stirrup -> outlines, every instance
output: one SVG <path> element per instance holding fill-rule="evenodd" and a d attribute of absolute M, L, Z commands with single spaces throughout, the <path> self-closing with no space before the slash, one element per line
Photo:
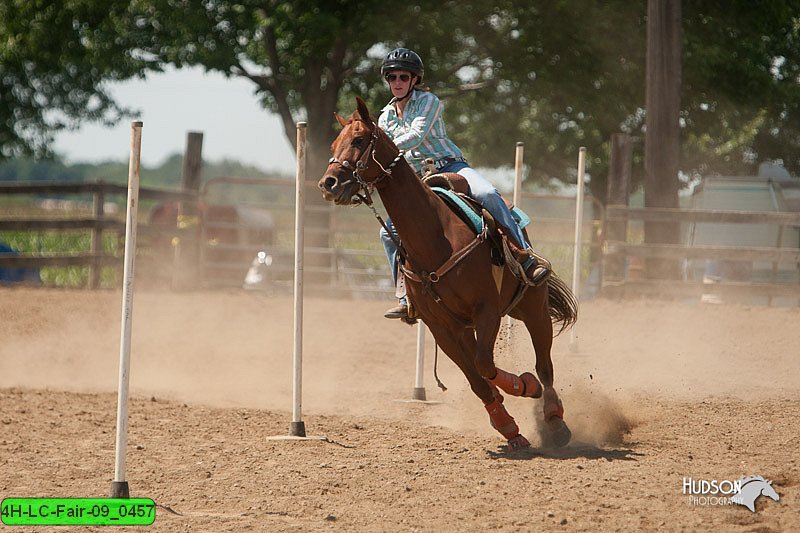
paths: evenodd
<path fill-rule="evenodd" d="M 552 267 L 549 261 L 535 252 L 529 247 L 527 251 L 533 262 L 526 268 L 525 273 L 529 284 L 535 287 L 545 283 L 552 273 Z"/>

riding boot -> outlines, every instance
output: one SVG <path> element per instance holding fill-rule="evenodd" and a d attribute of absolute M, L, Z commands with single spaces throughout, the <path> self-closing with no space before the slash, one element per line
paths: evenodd
<path fill-rule="evenodd" d="M 384 317 L 391 319 L 408 319 L 408 305 L 405 303 L 400 303 L 396 306 L 391 308 L 384 313 Z"/>
<path fill-rule="evenodd" d="M 536 253 L 529 247 L 527 251 L 529 258 L 522 265 L 530 284 L 537 287 L 547 281 L 552 272 L 551 263 L 545 258 Z"/>

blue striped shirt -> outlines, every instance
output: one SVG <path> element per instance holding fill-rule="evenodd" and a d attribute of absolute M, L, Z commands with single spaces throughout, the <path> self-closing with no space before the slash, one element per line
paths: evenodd
<path fill-rule="evenodd" d="M 424 160 L 430 158 L 434 160 L 463 157 L 462 152 L 447 136 L 444 121 L 442 117 L 444 106 L 436 96 L 430 92 L 414 90 L 411 95 L 403 111 L 403 118 L 398 117 L 394 104 L 390 103 L 383 108 L 379 120 L 379 125 L 393 140 L 398 148 L 406 151 L 405 158 L 416 172 L 422 173 Z"/>

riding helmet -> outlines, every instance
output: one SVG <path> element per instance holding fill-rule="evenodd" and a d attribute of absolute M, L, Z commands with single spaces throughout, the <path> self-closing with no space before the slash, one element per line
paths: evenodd
<path fill-rule="evenodd" d="M 410 72 L 418 77 L 417 83 L 421 83 L 424 73 L 424 65 L 419 55 L 410 49 L 400 47 L 393 50 L 386 55 L 381 66 L 381 76 L 385 77 L 387 73 L 393 70 L 405 70 Z"/>

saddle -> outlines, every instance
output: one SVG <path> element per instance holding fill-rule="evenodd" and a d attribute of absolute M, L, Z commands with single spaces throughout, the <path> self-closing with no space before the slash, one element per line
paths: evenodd
<path fill-rule="evenodd" d="M 468 182 L 464 177 L 456 173 L 439 173 L 429 172 L 420 178 L 435 193 L 444 201 L 449 208 L 471 228 L 478 238 L 482 235 L 491 243 L 491 260 L 493 265 L 492 272 L 497 290 L 501 291 L 503 266 L 507 265 L 520 282 L 514 297 L 502 314 L 505 315 L 523 296 L 528 286 L 526 276 L 522 264 L 528 257 L 528 252 L 517 247 L 508 236 L 506 231 L 478 201 L 471 196 Z M 530 223 L 530 217 L 503 197 L 503 199 L 522 230 Z M 408 316 L 402 320 L 410 324 L 416 323 L 418 314 L 412 301 L 408 298 Z M 399 277 L 396 297 L 406 296 L 404 278 Z"/>
<path fill-rule="evenodd" d="M 501 286 L 502 268 L 506 264 L 516 278 L 521 281 L 523 285 L 527 285 L 527 276 L 522 266 L 529 257 L 527 250 L 520 249 L 508 235 L 508 231 L 501 225 L 470 195 L 469 184 L 464 177 L 456 173 L 434 173 L 430 172 L 421 178 L 458 216 L 472 228 L 476 235 L 484 233 L 492 245 L 491 254 L 493 275 L 499 292 Z M 503 198 L 512 215 L 527 238 L 525 228 L 531 221 L 529 216 L 505 198 Z M 521 290 L 512 305 L 522 296 L 525 290 Z"/>
<path fill-rule="evenodd" d="M 430 187 L 436 187 L 451 191 L 459 195 L 465 196 L 475 203 L 478 203 L 472 198 L 468 181 L 462 175 L 455 173 L 431 173 L 423 176 L 422 181 Z M 502 198 L 512 212 L 515 206 L 505 198 Z"/>
<path fill-rule="evenodd" d="M 521 250 L 508 239 L 506 230 L 471 196 L 468 182 L 464 177 L 456 173 L 434 173 L 423 176 L 422 181 L 427 185 L 463 220 L 478 234 L 483 229 L 482 225 L 477 224 L 476 220 L 485 220 L 489 227 L 488 232 L 489 236 L 498 246 L 502 250 L 501 244 L 503 240 L 508 241 L 508 245 L 515 256 L 522 259 L 526 256 L 526 252 Z M 507 199 L 503 199 L 522 230 L 530 224 L 531 220 L 527 214 Z"/>

